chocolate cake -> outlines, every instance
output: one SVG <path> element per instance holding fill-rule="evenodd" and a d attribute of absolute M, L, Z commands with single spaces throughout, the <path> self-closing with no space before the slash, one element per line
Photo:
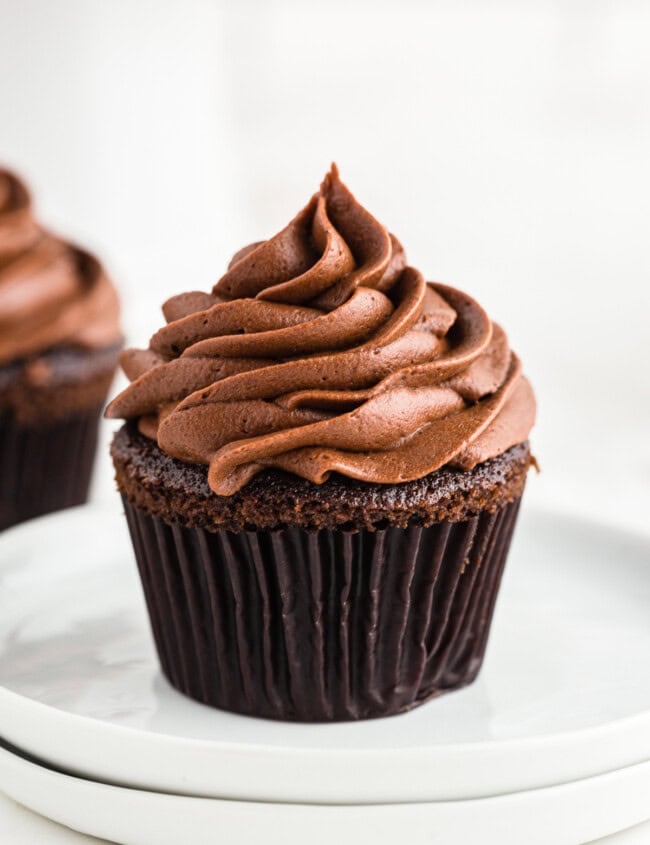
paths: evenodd
<path fill-rule="evenodd" d="M 46 231 L 35 220 L 28 191 L 16 175 L 0 169 L 0 530 L 30 518 L 86 501 L 102 410 L 117 364 L 121 340 L 116 293 L 96 258 Z"/>
<path fill-rule="evenodd" d="M 449 286 L 429 282 L 407 263 L 402 245 L 356 201 L 333 168 L 305 208 L 276 237 L 240 250 L 212 291 L 180 294 L 162 306 L 167 324 L 154 334 L 147 349 L 123 352 L 122 365 L 132 384 L 109 405 L 108 415 L 128 420 L 113 440 L 112 453 L 163 672 L 176 688 L 202 702 L 249 715 L 306 721 L 372 718 L 401 712 L 474 679 L 482 662 L 498 588 L 531 458 L 527 439 L 536 414 L 533 393 L 503 332 L 471 297 Z"/>

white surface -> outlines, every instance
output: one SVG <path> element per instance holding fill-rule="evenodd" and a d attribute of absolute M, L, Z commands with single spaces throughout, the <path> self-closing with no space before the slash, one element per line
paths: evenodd
<path fill-rule="evenodd" d="M 35 845 L 43 843 L 50 845 L 98 845 L 103 842 L 107 845 L 107 840 L 88 837 L 61 826 L 27 809 L 0 793 L 0 838 L 14 845 Z M 597 840 L 593 840 L 587 845 L 646 845 L 650 840 L 650 821 Z M 293 843 L 287 838 L 284 845 L 302 845 L 303 841 Z M 485 834 L 480 839 L 487 845 Z M 494 845 L 504 845 L 498 842 Z"/>
<path fill-rule="evenodd" d="M 0 732 L 6 741 L 58 766 L 100 780 L 191 795 L 268 800 L 349 803 L 438 800 L 479 797 L 567 782 L 650 759 L 650 677 L 644 670 L 650 650 L 650 539 L 553 515 L 523 514 L 508 564 L 485 666 L 477 683 L 395 718 L 331 725 L 302 725 L 251 719 L 208 708 L 178 694 L 161 677 L 154 654 L 125 521 L 120 513 L 90 506 L 11 530 L 0 541 Z"/>
<path fill-rule="evenodd" d="M 40 767 L 0 748 L 0 786 L 9 796 L 44 815 L 85 833 L 96 835 L 127 845 L 178 845 L 187 841 L 195 845 L 214 845 L 215 840 L 240 845 L 264 841 L 270 845 L 283 845 L 308 841 L 314 845 L 329 845 L 332 841 L 365 842 L 371 830 L 373 842 L 382 845 L 402 841 L 405 829 L 412 845 L 466 845 L 480 837 L 482 843 L 504 845 L 578 845 L 597 836 L 607 835 L 646 820 L 650 798 L 650 762 L 575 783 L 481 800 L 432 803 L 369 805 L 331 805 L 262 803 L 186 797 L 121 788 L 72 777 Z"/>
<path fill-rule="evenodd" d="M 16 845 L 73 845 L 97 845 L 106 841 L 75 832 L 29 810 L 22 805 L 16 803 L 6 795 L 0 792 L 0 841 Z"/>

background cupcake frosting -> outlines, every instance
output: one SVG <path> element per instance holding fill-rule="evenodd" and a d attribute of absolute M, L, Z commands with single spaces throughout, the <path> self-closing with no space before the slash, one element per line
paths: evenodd
<path fill-rule="evenodd" d="M 100 348 L 118 344 L 121 339 L 119 324 L 119 305 L 115 289 L 95 257 L 50 233 L 36 219 L 28 189 L 17 176 L 5 169 L 0 169 L 0 366 L 10 361 L 28 358 L 36 353 L 64 347 Z"/>

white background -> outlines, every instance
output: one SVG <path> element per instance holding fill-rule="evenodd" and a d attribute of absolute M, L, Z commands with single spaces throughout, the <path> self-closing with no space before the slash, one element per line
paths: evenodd
<path fill-rule="evenodd" d="M 305 203 L 334 159 L 357 197 L 401 238 L 411 261 L 428 276 L 468 290 L 506 329 L 536 389 L 541 410 L 532 443 L 544 472 L 529 480 L 529 502 L 571 510 L 634 527 L 646 527 L 650 495 L 650 4 L 642 0 L 419 2 L 209 2 L 205 0 L 0 0 L 0 161 L 19 170 L 31 184 L 43 221 L 98 252 L 121 290 L 129 342 L 143 345 L 160 322 L 159 304 L 172 293 L 210 287 L 240 245 L 272 235 Z M 111 497 L 110 467 L 104 453 L 94 495 Z"/>

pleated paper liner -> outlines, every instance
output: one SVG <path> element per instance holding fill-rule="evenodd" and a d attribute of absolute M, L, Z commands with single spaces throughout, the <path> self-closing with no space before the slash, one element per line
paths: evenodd
<path fill-rule="evenodd" d="M 482 663 L 498 589 L 519 506 L 519 500 L 464 522 L 367 531 L 285 529 L 241 532 L 209 531 L 168 524 L 123 499 L 161 665 L 172 686 L 194 699 L 225 710 L 274 719 L 315 722 L 372 718 L 406 711 L 444 692 L 473 682 Z"/>
<path fill-rule="evenodd" d="M 84 503 L 87 498 L 97 441 L 98 428 L 102 407 L 44 426 L 29 426 L 19 424 L 12 414 L 0 414 L 0 530 L 37 516 Z"/>

